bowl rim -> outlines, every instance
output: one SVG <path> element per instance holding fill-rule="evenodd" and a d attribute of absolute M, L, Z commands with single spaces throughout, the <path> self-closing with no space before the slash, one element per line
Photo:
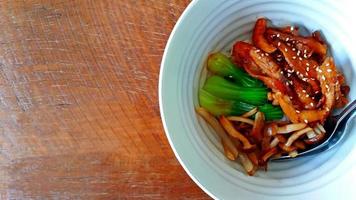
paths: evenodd
<path fill-rule="evenodd" d="M 171 148 L 172 149 L 175 156 L 180 164 L 183 168 L 184 170 L 194 182 L 196 184 L 207 194 L 214 199 L 217 199 L 217 197 L 201 184 L 197 179 L 189 170 L 178 153 L 174 145 L 171 137 L 169 133 L 163 106 L 162 86 L 163 82 L 163 75 L 164 67 L 166 64 L 168 52 L 169 47 L 172 46 L 172 42 L 175 35 L 178 29 L 187 15 L 188 15 L 196 4 L 197 4 L 198 0 L 192 0 L 182 13 L 174 26 L 167 41 L 160 65 L 159 80 L 158 89 L 160 113 L 163 126 L 165 134 L 167 138 Z"/>

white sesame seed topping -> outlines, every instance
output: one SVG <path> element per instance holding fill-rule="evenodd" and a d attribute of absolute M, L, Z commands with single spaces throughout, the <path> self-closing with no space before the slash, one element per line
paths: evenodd
<path fill-rule="evenodd" d="M 291 25 L 290 30 L 293 31 L 294 29 L 293 25 L 292 27 Z"/>
<path fill-rule="evenodd" d="M 303 89 L 302 92 L 305 93 L 306 93 L 306 90 Z"/>
<path fill-rule="evenodd" d="M 261 59 L 263 57 L 259 56 L 258 59 Z"/>
<path fill-rule="evenodd" d="M 296 49 L 294 48 L 292 48 L 292 51 L 296 51 Z"/>
<path fill-rule="evenodd" d="M 314 106 L 314 103 L 312 102 L 309 104 L 312 106 Z"/>
<path fill-rule="evenodd" d="M 256 53 L 260 52 L 260 49 L 258 49 L 255 51 Z"/>
<path fill-rule="evenodd" d="M 290 95 L 290 99 L 293 99 L 292 95 L 291 97 Z"/>
<path fill-rule="evenodd" d="M 284 49 L 286 53 L 288 50 L 287 48 Z"/>
<path fill-rule="evenodd" d="M 302 60 L 301 56 L 300 58 L 299 56 L 299 60 Z"/>
<path fill-rule="evenodd" d="M 327 107 L 326 106 L 326 111 L 329 112 L 331 110 Z"/>
<path fill-rule="evenodd" d="M 293 56 L 292 59 L 296 59 L 296 56 Z"/>
<path fill-rule="evenodd" d="M 330 63 L 328 63 L 324 66 L 330 66 Z"/>
<path fill-rule="evenodd" d="M 287 77 L 290 77 L 292 75 L 289 73 L 288 72 Z"/>
<path fill-rule="evenodd" d="M 307 123 L 308 123 L 308 120 L 304 119 L 304 122 Z"/>
<path fill-rule="evenodd" d="M 303 52 L 304 52 L 305 55 L 307 52 L 306 48 Z"/>
<path fill-rule="evenodd" d="M 305 64 L 308 66 L 310 66 L 310 64 L 308 63 Z"/>
<path fill-rule="evenodd" d="M 291 46 L 291 44 L 289 43 L 285 43 L 288 45 L 286 46 Z"/>
<path fill-rule="evenodd" d="M 277 44 L 278 48 L 281 44 L 279 41 Z"/>
<path fill-rule="evenodd" d="M 307 75 L 305 76 L 309 76 L 308 72 L 304 73 Z"/>
<path fill-rule="evenodd" d="M 324 86 L 328 89 L 329 89 L 329 86 L 327 85 Z"/>
<path fill-rule="evenodd" d="M 329 73 L 333 71 L 331 69 L 327 69 L 327 73 L 328 71 Z"/>
<path fill-rule="evenodd" d="M 289 41 L 289 37 L 288 38 L 287 36 L 286 41 Z"/>
<path fill-rule="evenodd" d="M 300 54 L 300 50 L 298 50 L 297 53 L 298 57 Z"/>
<path fill-rule="evenodd" d="M 300 113 L 300 111 L 298 110 L 296 110 L 296 113 Z"/>
<path fill-rule="evenodd" d="M 280 74 L 283 74 L 283 71 L 280 71 Z"/>
<path fill-rule="evenodd" d="M 315 98 L 316 97 L 312 97 L 313 101 Z"/>
<path fill-rule="evenodd" d="M 305 58 L 307 58 L 307 55 L 305 54 L 302 56 Z"/>
<path fill-rule="evenodd" d="M 302 80 L 306 82 L 308 81 L 308 78 L 303 78 Z"/>
<path fill-rule="evenodd" d="M 309 71 L 310 70 L 309 67 L 306 67 L 306 71 Z"/>
<path fill-rule="evenodd" d="M 264 54 L 267 56 L 269 56 L 269 54 L 267 53 Z"/>
<path fill-rule="evenodd" d="M 289 83 L 287 82 L 286 81 L 286 85 L 289 86 Z"/>
<path fill-rule="evenodd" d="M 324 75 L 323 74 L 321 78 L 323 78 L 321 79 L 325 81 L 325 79 L 326 79 Z"/>
<path fill-rule="evenodd" d="M 275 36 L 280 37 L 280 34 L 279 33 Z"/>
<path fill-rule="evenodd" d="M 337 101 L 339 98 L 339 96 L 337 96 L 336 99 Z"/>
<path fill-rule="evenodd" d="M 298 75 L 301 73 L 298 71 L 295 73 Z"/>
<path fill-rule="evenodd" d="M 306 97 L 309 97 L 309 94 L 306 94 Z"/>

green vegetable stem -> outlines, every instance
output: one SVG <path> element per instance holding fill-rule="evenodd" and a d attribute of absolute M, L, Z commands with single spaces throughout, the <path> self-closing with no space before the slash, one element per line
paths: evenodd
<path fill-rule="evenodd" d="M 263 83 L 259 80 L 252 77 L 248 74 L 241 68 L 236 66 L 227 56 L 221 53 L 214 53 L 209 56 L 208 61 L 208 69 L 215 74 L 216 74 L 223 77 L 227 77 L 231 79 L 238 84 L 241 85 L 245 87 L 264 87 Z"/>

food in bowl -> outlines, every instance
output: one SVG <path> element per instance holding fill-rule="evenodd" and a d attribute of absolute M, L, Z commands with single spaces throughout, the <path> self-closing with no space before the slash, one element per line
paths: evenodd
<path fill-rule="evenodd" d="M 221 140 L 225 155 L 229 160 L 239 160 L 248 174 L 253 175 L 260 168 L 267 169 L 267 164 L 270 159 L 286 154 L 292 157 L 298 156 L 298 152 L 304 151 L 322 142 L 327 134 L 323 126 L 326 120 L 334 108 L 342 108 L 348 103 L 347 96 L 350 89 L 346 84 L 344 76 L 336 67 L 332 57 L 328 53 L 328 46 L 318 30 L 310 35 L 303 35 L 299 33 L 299 28 L 295 26 L 277 27 L 267 27 L 267 19 L 261 18 L 256 21 L 252 36 L 252 44 L 244 41 L 237 41 L 234 45 L 230 56 L 220 53 L 213 53 L 208 57 L 207 67 L 212 75 L 208 77 L 199 93 L 200 106 L 197 111 L 215 130 Z"/>

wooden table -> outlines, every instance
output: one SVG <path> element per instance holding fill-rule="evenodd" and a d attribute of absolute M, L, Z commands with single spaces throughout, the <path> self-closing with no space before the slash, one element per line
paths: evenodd
<path fill-rule="evenodd" d="M 7 0 L 0 0 L 0 7 L 0 175 L 0 199 L 184 199 L 205 199 L 209 197 L 193 183 L 175 158 L 162 128 L 158 103 L 158 81 L 161 57 L 168 37 L 176 21 L 189 2 L 188 0 Z"/>

